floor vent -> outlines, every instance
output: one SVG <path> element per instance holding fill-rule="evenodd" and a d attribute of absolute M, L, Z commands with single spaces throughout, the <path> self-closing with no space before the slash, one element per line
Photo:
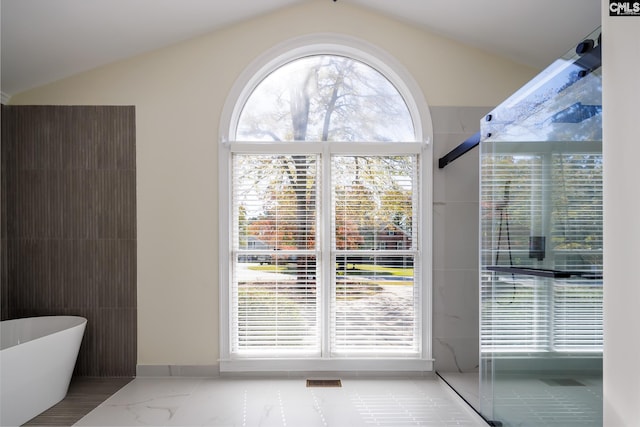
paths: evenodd
<path fill-rule="evenodd" d="M 542 381 L 546 384 L 550 386 L 580 386 L 584 387 L 586 385 L 582 383 L 573 379 L 563 378 L 560 379 L 545 379 L 540 381 Z"/>
<path fill-rule="evenodd" d="M 306 382 L 306 386 L 309 387 L 340 387 L 342 386 L 341 381 L 340 379 L 307 379 Z"/>

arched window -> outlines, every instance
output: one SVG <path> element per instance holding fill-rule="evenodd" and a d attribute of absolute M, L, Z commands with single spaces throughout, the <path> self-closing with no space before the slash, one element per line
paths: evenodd
<path fill-rule="evenodd" d="M 411 115 L 403 98 L 394 85 L 383 75 L 372 67 L 350 57 L 324 54 L 299 58 L 283 65 L 265 77 L 253 91 L 242 108 L 234 139 L 242 141 L 266 140 L 271 141 L 415 141 L 416 137 Z"/>
<path fill-rule="evenodd" d="M 221 248 L 221 320 L 225 327 L 221 342 L 221 369 L 275 369 L 283 357 L 289 362 L 286 370 L 359 369 L 364 365 L 349 366 L 344 360 L 368 360 L 370 369 L 384 369 L 391 359 L 403 361 L 393 369 L 430 369 L 429 324 L 429 262 L 425 262 L 430 219 L 423 207 L 428 196 L 424 179 L 427 162 L 422 137 L 422 118 L 417 116 L 416 99 L 407 96 L 406 85 L 399 79 L 393 80 L 354 52 L 323 46 L 314 53 L 310 47 L 267 64 L 246 83 L 230 115 L 229 140 L 221 145 Z"/>

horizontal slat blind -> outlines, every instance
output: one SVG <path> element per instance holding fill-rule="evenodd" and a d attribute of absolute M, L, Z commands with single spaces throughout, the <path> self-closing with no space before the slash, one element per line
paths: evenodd
<path fill-rule="evenodd" d="M 419 267 L 416 210 L 418 187 L 417 155 L 399 156 L 352 156 L 334 155 L 331 160 L 332 220 L 332 259 L 334 264 L 331 305 L 331 350 L 333 355 L 377 354 L 417 355 L 420 349 L 419 306 L 419 289 L 418 285 Z"/>
<path fill-rule="evenodd" d="M 590 153 L 572 153 L 553 155 L 553 180 L 563 184 L 552 188 L 555 209 L 552 238 L 557 269 L 573 271 L 586 271 L 598 275 L 602 275 L 602 232 L 603 228 L 602 213 L 602 155 Z M 574 280 L 554 282 L 553 297 L 554 326 L 553 331 L 553 349 L 557 351 L 601 351 L 603 343 L 603 318 L 602 309 L 603 295 L 602 280 Z"/>
<path fill-rule="evenodd" d="M 530 234 L 535 233 L 542 234 L 541 213 L 543 209 L 543 192 L 545 185 L 543 171 L 543 156 L 522 153 L 521 155 L 487 155 L 483 157 L 481 194 L 483 246 L 482 251 L 482 265 L 493 265 L 508 266 L 512 265 L 525 266 L 533 265 L 533 260 L 528 257 Z"/>
<path fill-rule="evenodd" d="M 233 159 L 232 191 L 233 197 L 233 245 L 234 251 L 232 277 L 232 353 L 241 356 L 296 354 L 320 354 L 318 306 L 316 229 L 317 223 L 317 157 L 313 155 L 284 155 L 234 154 Z"/>
<path fill-rule="evenodd" d="M 535 227 L 540 227 L 539 219 L 534 213 L 542 210 L 543 162 L 542 156 L 530 154 L 485 156 L 483 160 L 482 177 L 482 232 L 487 238 L 481 239 L 485 245 L 482 249 L 483 265 L 518 266 L 532 265 L 532 261 L 528 256 L 530 235 Z M 515 275 L 498 275 L 486 271 L 481 286 L 482 315 L 481 328 L 482 350 L 494 351 L 528 352 L 545 350 L 548 346 L 550 302 L 543 281 L 531 277 Z"/>
<path fill-rule="evenodd" d="M 515 275 L 511 277 L 497 278 L 482 284 L 482 300 L 483 306 L 481 328 L 482 349 L 489 351 L 528 352 L 542 351 L 548 348 L 548 334 L 550 321 L 549 310 L 550 303 L 548 299 L 543 280 Z"/>
<path fill-rule="evenodd" d="M 558 270 L 587 272 L 596 277 L 602 274 L 602 155 L 592 153 L 518 154 L 483 155 L 482 178 L 482 266 L 492 265 L 548 268 Z M 527 352 L 540 351 L 572 352 L 581 351 L 602 351 L 602 280 L 576 278 L 560 280 L 521 275 L 498 274 L 484 270 L 482 284 L 482 315 L 481 338 L 483 351 Z M 544 261 L 531 257 L 529 251 L 529 237 L 548 235 Z"/>
<path fill-rule="evenodd" d="M 565 283 L 554 284 L 554 317 L 553 346 L 554 350 L 570 352 L 585 351 L 597 352 L 602 351 L 603 341 L 603 316 L 602 311 L 603 291 L 602 284 L 591 281 L 579 281 Z"/>

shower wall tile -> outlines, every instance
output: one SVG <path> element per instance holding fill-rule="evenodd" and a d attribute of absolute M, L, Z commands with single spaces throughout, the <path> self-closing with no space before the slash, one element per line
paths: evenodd
<path fill-rule="evenodd" d="M 472 337 L 456 338 L 450 338 L 434 337 L 434 358 L 438 366 L 437 371 L 442 373 L 447 372 L 467 373 L 472 372 L 477 372 L 479 367 L 479 341 L 476 335 Z"/>
<path fill-rule="evenodd" d="M 137 346 L 136 255 L 136 204 L 135 107 L 51 106 L 2 106 L 2 319 L 44 315 L 79 315 L 89 319 L 75 373 L 86 376 L 135 376 Z"/>
<path fill-rule="evenodd" d="M 436 283 L 434 290 L 434 296 L 442 303 L 433 307 L 434 323 L 433 327 L 439 337 L 443 339 L 477 337 L 479 328 L 478 307 L 479 290 L 478 277 L 473 270 L 460 270 L 435 271 Z"/>
<path fill-rule="evenodd" d="M 436 106 L 431 108 L 431 112 L 434 131 L 433 220 L 433 267 L 433 352 L 436 370 L 442 372 L 452 371 L 463 372 L 477 369 L 478 361 L 479 328 L 478 324 L 479 302 L 478 291 L 479 285 L 478 276 L 479 190 L 479 149 L 475 148 L 442 169 L 438 169 L 438 160 L 480 129 L 480 121 L 493 107 Z"/>
<path fill-rule="evenodd" d="M 445 240 L 445 244 L 440 253 L 444 258 L 443 260 L 444 268 L 448 270 L 467 269 L 478 270 L 479 260 L 479 223 L 478 202 L 447 202 L 445 208 L 444 223 L 442 227 L 444 231 Z"/>
<path fill-rule="evenodd" d="M 444 196 L 446 201 L 479 202 L 479 181 L 478 177 L 479 169 L 479 147 L 468 152 L 451 163 L 445 168 L 444 185 L 445 191 Z M 464 140 L 464 135 L 460 135 L 455 139 L 459 142 Z"/>

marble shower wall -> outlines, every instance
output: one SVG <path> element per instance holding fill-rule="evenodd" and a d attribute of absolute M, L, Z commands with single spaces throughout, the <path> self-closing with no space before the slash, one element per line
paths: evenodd
<path fill-rule="evenodd" d="M 1 279 L 2 319 L 46 315 L 77 315 L 86 317 L 88 321 L 75 372 L 78 376 L 134 376 L 137 355 L 136 234 L 136 175 L 135 108 L 116 106 L 2 106 L 2 274 Z"/>
<path fill-rule="evenodd" d="M 479 147 L 475 148 L 442 169 L 438 169 L 437 160 L 480 129 L 480 121 L 493 107 L 448 107 L 431 107 L 434 135 L 433 226 L 433 353 L 435 360 L 435 369 L 440 372 L 467 372 L 477 370 L 479 357 L 479 287 L 478 283 L 479 265 L 478 247 L 479 229 Z"/>

